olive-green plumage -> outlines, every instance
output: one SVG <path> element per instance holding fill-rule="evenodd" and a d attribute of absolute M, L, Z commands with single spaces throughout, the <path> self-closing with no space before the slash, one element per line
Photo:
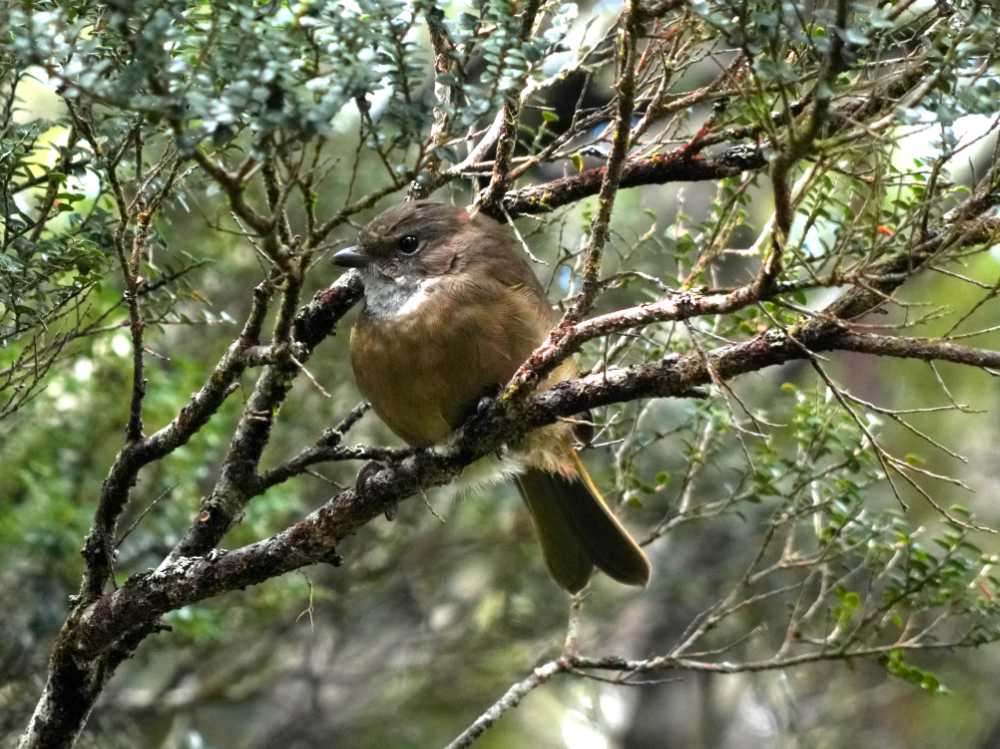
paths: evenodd
<path fill-rule="evenodd" d="M 530 267 L 516 250 L 506 228 L 484 216 L 470 217 L 464 210 L 432 201 L 416 201 L 385 211 L 359 233 L 359 246 L 336 253 L 335 263 L 362 268 L 365 281 L 365 305 L 351 335 L 351 360 L 359 388 L 388 427 L 413 446 L 442 442 L 464 420 L 481 397 L 505 382 L 546 336 L 554 321 L 548 300 Z M 574 593 L 585 585 L 595 565 L 623 583 L 643 585 L 649 580 L 650 563 L 607 506 L 576 453 L 570 426 L 561 423 L 536 431 L 515 448 L 527 468 L 518 478 L 518 485 L 531 513 L 550 573 L 562 587 Z M 555 380 L 573 372 L 566 364 L 551 376 Z"/>

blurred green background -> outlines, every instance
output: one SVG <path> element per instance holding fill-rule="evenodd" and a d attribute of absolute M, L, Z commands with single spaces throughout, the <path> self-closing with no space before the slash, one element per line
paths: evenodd
<path fill-rule="evenodd" d="M 113 679 L 90 721 L 83 747 L 205 748 L 426 747 L 444 744 L 542 658 L 560 651 L 569 602 L 547 577 L 525 511 L 511 486 L 456 497 L 444 489 L 404 502 L 395 520 L 371 523 L 341 547 L 342 568 L 315 567 L 169 614 L 170 632 L 151 637 Z M 564 676 L 538 690 L 480 741 L 481 746 L 651 749 L 655 747 L 1000 747 L 1000 706 L 995 698 L 1000 647 L 974 651 L 925 653 L 915 659 L 947 688 L 933 695 L 868 662 L 807 665 L 793 670 L 733 675 L 669 674 L 657 683 L 629 687 Z M 82 545 L 102 479 L 122 442 L 131 376 L 128 330 L 117 328 L 73 342 L 36 398 L 0 425 L 0 740 L 12 746 L 41 689 L 47 652 L 80 579 Z M 240 236 L 215 229 L 228 218 L 224 198 L 211 186 L 193 177 L 158 219 L 150 267 L 160 274 L 198 265 L 150 300 L 164 317 L 149 335 L 147 432 L 171 419 L 236 334 L 262 270 L 252 247 Z M 597 578 L 587 599 L 580 640 L 583 653 L 643 657 L 662 652 L 749 564 L 770 508 L 766 499 L 679 526 L 650 546 L 656 572 L 648 590 L 633 591 Z M 594 415 L 604 427 L 585 459 L 638 534 L 653 528 L 676 502 L 706 423 L 716 424 L 711 451 L 692 491 L 696 503 L 737 493 L 743 452 L 723 397 L 656 403 L 642 414 L 643 450 L 622 454 L 620 441 L 644 404 L 616 407 Z M 157 564 L 178 538 L 217 476 L 219 462 L 256 371 L 249 371 L 239 391 L 191 442 L 143 472 L 123 529 L 149 510 L 121 546 L 117 579 Z M 976 409 L 974 413 L 947 411 L 915 417 L 915 424 L 970 458 L 966 465 L 935 452 L 887 418 L 875 426 L 898 454 L 914 453 L 929 469 L 956 472 L 975 494 L 949 486 L 938 495 L 945 503 L 962 502 L 984 523 L 1000 524 L 996 381 L 977 371 L 941 365 L 955 399 Z M 649 186 L 620 193 L 612 226 L 614 247 L 640 247 L 628 266 L 669 277 L 679 242 L 709 216 L 715 185 Z M 264 466 L 295 453 L 360 401 L 345 360 L 346 324 L 320 348 L 308 367 L 330 397 L 302 377 L 281 410 Z M 264 537 L 316 507 L 353 480 L 358 464 L 329 464 L 255 499 L 223 544 L 229 548 Z M 796 364 L 742 378 L 733 384 L 742 399 L 776 426 L 750 450 L 793 459 L 796 404 L 822 400 L 809 367 Z M 941 389 L 925 364 L 835 354 L 829 367 L 854 394 L 888 408 L 942 405 Z M 517 227 L 548 265 L 554 301 L 566 291 L 554 260 L 565 248 L 578 249 L 594 204 L 590 199 L 543 221 L 520 219 Z M 739 621 L 745 632 L 764 622 L 740 652 L 745 658 L 765 657 L 782 634 L 783 604 L 775 600 Z M 903 297 L 945 306 L 964 299 L 967 287 L 945 275 L 929 275 L 904 290 Z M 25 118 L 60 116 L 52 83 L 40 69 L 18 92 Z M 330 152 L 355 153 L 358 115 L 345 110 L 328 142 Z M 768 189 L 751 186 L 745 244 L 770 215 Z M 324 188 L 323 212 L 343 204 L 353 175 L 338 168 Z M 381 186 L 377 158 L 362 150 L 353 195 Z M 371 413 L 351 433 L 359 443 L 398 444 Z M 122 292 L 112 272 L 90 295 L 90 310 L 115 308 Z M 962 272 L 994 284 L 1000 264 L 996 250 L 973 260 Z M 914 526 L 938 524 L 934 512 L 910 491 L 908 518 Z M 322 261 L 310 271 L 308 294 L 327 286 L 339 271 Z M 642 300 L 649 292 L 630 284 L 603 300 L 604 307 Z M 879 483 L 864 496 L 873 508 L 894 506 L 892 495 Z M 460 184 L 437 195 L 464 205 L 470 193 Z M 1000 540 L 988 535 L 976 541 L 985 552 L 1000 553 Z M 917 136 L 900 160 L 930 145 Z M 735 279 L 744 267 L 735 259 L 721 270 Z M 927 324 L 928 333 L 948 329 L 948 317 Z M 1000 348 L 1000 335 L 978 338 L 983 347 Z M 987 305 L 977 322 L 992 325 L 996 313 Z M 706 69 L 692 76 L 692 87 L 711 80 Z M 600 345 L 584 354 L 585 365 L 600 359 Z M 120 325 L 126 312 L 118 307 L 107 322 Z M 39 143 L 65 136 L 57 125 Z M 345 226 L 338 238 L 348 243 L 355 231 Z M 624 482 L 620 460 L 634 461 Z M 359 221 L 394 202 L 390 197 Z M 95 188 L 79 175 L 81 192 Z M 622 260 L 611 253 L 609 272 Z"/>

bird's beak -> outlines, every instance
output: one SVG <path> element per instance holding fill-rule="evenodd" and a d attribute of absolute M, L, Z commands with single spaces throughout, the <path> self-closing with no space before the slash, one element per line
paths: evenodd
<path fill-rule="evenodd" d="M 333 255 L 332 262 L 336 265 L 349 268 L 361 268 L 371 264 L 371 257 L 359 246 L 353 246 L 340 250 Z"/>

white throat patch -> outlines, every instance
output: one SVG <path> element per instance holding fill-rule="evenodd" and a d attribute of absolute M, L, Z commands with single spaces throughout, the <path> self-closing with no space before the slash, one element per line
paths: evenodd
<path fill-rule="evenodd" d="M 366 273 L 364 280 L 365 310 L 367 314 L 377 318 L 385 318 L 406 316 L 415 313 L 432 295 L 432 290 L 441 278 L 426 278 L 419 281 L 409 282 L 388 277 L 377 272 Z"/>

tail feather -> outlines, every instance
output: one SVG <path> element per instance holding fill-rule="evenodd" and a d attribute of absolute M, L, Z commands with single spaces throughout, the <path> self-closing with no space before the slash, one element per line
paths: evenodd
<path fill-rule="evenodd" d="M 574 593 L 585 586 L 595 565 L 615 580 L 630 585 L 646 585 L 650 576 L 650 564 L 647 557 L 614 515 L 574 451 L 577 477 L 571 478 L 533 468 L 518 477 L 518 486 L 532 516 L 550 573 L 561 586 Z"/>
<path fill-rule="evenodd" d="M 567 501 L 563 498 L 564 492 L 561 485 L 565 482 L 561 477 L 531 468 L 528 472 L 517 477 L 518 486 L 532 517 L 547 566 L 552 576 L 559 585 L 572 593 L 576 593 L 587 584 L 594 566 L 590 556 L 578 538 L 574 527 L 567 519 Z"/>

